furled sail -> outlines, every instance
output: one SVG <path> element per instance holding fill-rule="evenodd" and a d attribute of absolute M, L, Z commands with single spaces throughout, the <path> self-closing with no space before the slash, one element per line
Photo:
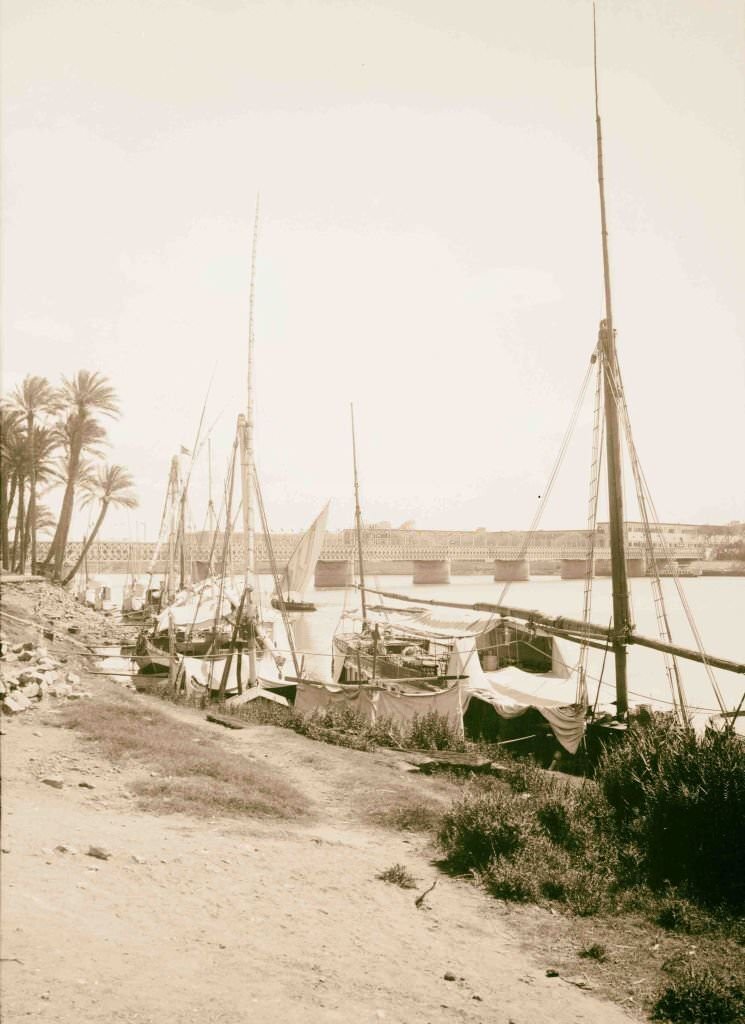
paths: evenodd
<path fill-rule="evenodd" d="M 325 537 L 330 501 L 324 508 L 301 539 L 291 556 L 281 582 L 284 598 L 292 600 L 304 600 L 307 592 L 312 584 L 317 563 Z"/>

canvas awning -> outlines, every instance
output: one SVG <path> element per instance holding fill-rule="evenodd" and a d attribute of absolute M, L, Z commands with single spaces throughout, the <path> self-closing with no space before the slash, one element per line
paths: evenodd
<path fill-rule="evenodd" d="M 514 718 L 534 708 L 548 723 L 560 744 L 570 753 L 576 753 L 585 731 L 586 702 L 577 702 L 577 689 L 576 672 L 570 667 L 563 647 L 554 639 L 552 670 L 545 673 L 529 673 L 513 665 L 494 671 L 483 671 L 475 645 L 475 639 L 471 637 L 455 641 L 448 665 L 448 675 L 465 675 L 461 683 L 464 714 L 471 699 L 478 699 L 491 705 L 501 718 Z"/>
<path fill-rule="evenodd" d="M 365 722 L 372 725 L 385 718 L 390 718 L 398 725 L 411 725 L 416 718 L 435 711 L 448 720 L 452 729 L 459 735 L 463 736 L 463 710 L 461 706 L 461 692 L 457 683 L 442 691 L 421 693 L 397 692 L 388 687 L 374 684 L 342 685 L 326 684 L 298 681 L 294 708 L 305 715 L 330 707 L 348 708 L 357 712 Z"/>
<path fill-rule="evenodd" d="M 228 618 L 239 605 L 240 599 L 231 585 L 225 581 L 222 585 L 222 598 L 220 594 L 220 579 L 210 578 L 200 583 L 180 592 L 172 603 L 158 615 L 156 622 L 156 633 L 167 632 L 169 625 L 169 617 L 172 617 L 175 628 L 201 628 Z"/>

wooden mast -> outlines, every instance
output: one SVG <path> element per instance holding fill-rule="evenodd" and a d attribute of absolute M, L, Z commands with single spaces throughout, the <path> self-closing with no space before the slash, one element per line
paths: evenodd
<path fill-rule="evenodd" d="M 359 487 L 357 463 L 355 429 L 353 404 L 350 402 L 354 477 L 355 503 L 355 519 L 358 549 L 359 573 L 362 619 L 365 626 L 367 625 L 367 616 L 364 571 L 362 538 L 361 511 L 359 497 Z"/>
<path fill-rule="evenodd" d="M 249 670 L 249 686 L 256 686 L 258 682 L 256 659 L 256 635 L 258 611 L 255 592 L 256 581 L 255 564 L 255 502 L 254 397 L 254 304 L 257 242 L 259 218 L 259 200 L 257 195 L 252 248 L 249 307 L 249 322 L 247 380 L 247 400 L 246 415 L 238 416 L 238 434 L 240 446 L 244 536 L 246 548 L 245 585 L 246 594 L 245 615 L 248 621 L 248 642 L 247 647 Z"/>
<path fill-rule="evenodd" d="M 616 685 L 616 711 L 618 719 L 625 719 L 628 709 L 627 666 L 627 642 L 632 627 L 630 610 L 625 550 L 621 452 L 618 410 L 618 378 L 612 310 L 607 222 L 606 216 L 601 121 L 599 112 L 595 10 L 593 6 L 593 46 L 598 178 L 600 206 L 605 305 L 605 317 L 600 325 L 598 345 L 603 369 L 606 429 L 606 449 L 608 472 L 609 521 L 611 562 L 613 615 L 613 645 Z"/>
<path fill-rule="evenodd" d="M 176 508 L 178 499 L 179 485 L 178 456 L 173 456 L 171 461 L 167 497 L 169 505 L 168 567 L 168 574 L 166 586 L 166 603 L 171 604 L 175 596 L 176 553 L 177 543 Z"/>

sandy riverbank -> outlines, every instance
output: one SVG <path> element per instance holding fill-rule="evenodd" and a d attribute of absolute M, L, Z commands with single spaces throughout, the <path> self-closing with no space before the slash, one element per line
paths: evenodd
<path fill-rule="evenodd" d="M 465 881 L 449 878 L 434 865 L 435 850 L 426 836 L 377 827 L 370 809 L 405 799 L 447 804 L 452 796 L 444 782 L 420 777 L 393 750 L 367 754 L 318 744 L 287 731 L 258 726 L 234 733 L 209 724 L 197 713 L 157 704 L 169 717 L 218 742 L 227 759 L 242 756 L 293 785 L 308 807 L 299 821 L 145 813 L 139 805 L 133 789 L 152 774 L 147 765 L 127 760 L 113 764 L 74 730 L 59 728 L 67 702 L 47 697 L 28 713 L 3 720 L 3 996 L 5 1022 L 36 1017 L 50 1022 L 168 1024 L 208 1019 L 212 1022 L 388 1021 L 403 1024 L 453 1021 L 528 1024 L 631 1020 L 622 1010 L 577 987 L 577 978 L 546 976 L 556 962 L 530 956 L 510 924 L 510 912 Z M 64 653 L 80 673 L 93 705 L 135 701 L 145 715 L 155 703 L 87 671 L 60 627 L 54 654 Z M 418 882 L 415 890 L 402 890 L 376 877 L 396 862 L 405 865 Z M 55 602 L 41 592 L 33 598 L 18 592 L 3 597 L 17 612 L 37 600 L 45 615 Z M 437 878 L 437 886 L 419 908 L 414 900 Z M 104 860 L 87 855 L 90 846 L 103 847 L 111 856 Z M 112 632 L 100 618 L 90 635 Z M 43 783 L 52 777 L 62 788 Z"/>

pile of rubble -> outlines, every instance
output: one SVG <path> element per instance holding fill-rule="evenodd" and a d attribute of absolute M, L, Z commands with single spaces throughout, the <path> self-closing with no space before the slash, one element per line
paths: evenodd
<path fill-rule="evenodd" d="M 59 659 L 52 657 L 45 646 L 28 641 L 12 645 L 6 639 L 0 639 L 0 698 L 4 714 L 15 715 L 33 708 L 45 697 L 76 699 L 90 695 L 80 689 L 81 678 L 78 674 L 65 668 L 66 655 Z"/>
<path fill-rule="evenodd" d="M 136 632 L 136 628 L 125 626 L 113 616 L 104 614 L 79 603 L 72 594 L 61 587 L 45 581 L 5 581 L 0 577 L 5 625 L 9 632 L 14 615 L 26 621 L 32 621 L 44 629 L 47 636 L 70 634 L 91 643 L 112 643 L 131 638 Z"/>

